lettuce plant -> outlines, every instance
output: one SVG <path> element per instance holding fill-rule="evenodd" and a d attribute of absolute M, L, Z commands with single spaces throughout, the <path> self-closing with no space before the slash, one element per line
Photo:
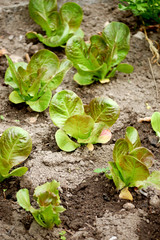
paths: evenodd
<path fill-rule="evenodd" d="M 153 20 L 159 23 L 160 23 L 160 1 L 158 0 L 120 0 L 119 9 L 122 10 L 128 10 L 132 11 L 135 16 L 141 16 L 145 21 L 149 21 Z"/>
<path fill-rule="evenodd" d="M 160 112 L 154 112 L 151 118 L 151 124 L 153 129 L 156 133 L 156 134 L 159 138 L 159 143 L 160 141 Z"/>
<path fill-rule="evenodd" d="M 41 26 L 44 31 L 46 32 L 46 36 L 44 36 L 35 32 L 29 32 L 25 35 L 30 39 L 35 38 L 37 38 L 44 44 L 50 47 L 54 47 L 63 46 L 71 36 L 76 35 L 83 37 L 83 31 L 79 28 L 81 24 L 83 17 L 83 12 L 80 6 L 73 2 L 71 2 L 65 3 L 60 9 L 58 13 L 57 8 L 57 0 L 30 0 L 29 5 L 29 12 L 31 17 L 37 24 Z"/>
<path fill-rule="evenodd" d="M 160 171 L 153 171 L 150 175 L 149 168 L 152 166 L 154 157 L 150 150 L 141 146 L 141 142 L 137 130 L 133 127 L 127 127 L 125 137 L 124 139 L 118 139 L 114 147 L 113 154 L 113 162 L 109 162 L 109 171 L 104 169 L 104 171 L 109 179 L 113 179 L 115 185 L 117 190 L 121 190 L 121 197 L 125 192 L 125 198 L 132 200 L 132 196 L 128 190 L 128 187 L 135 187 L 139 188 L 146 187 L 151 185 L 159 189 L 160 189 Z M 99 168 L 98 171 L 99 173 Z"/>
<path fill-rule="evenodd" d="M 121 63 L 125 58 L 128 53 L 129 49 L 130 33 L 129 28 L 125 24 L 117 22 L 112 22 L 105 27 L 101 35 L 95 35 L 90 38 L 90 43 L 88 44 L 81 38 L 77 36 L 74 36 L 68 40 L 66 47 L 66 54 L 68 59 L 72 62 L 74 67 L 77 69 L 77 73 L 74 75 L 74 79 L 78 84 L 83 85 L 89 85 L 95 81 L 99 81 L 102 83 L 108 82 L 110 78 L 114 76 L 117 70 L 118 71 L 126 73 L 130 73 L 133 71 L 133 67 L 130 65 L 125 63 Z"/>
<path fill-rule="evenodd" d="M 35 208 L 31 206 L 30 200 L 29 193 L 28 189 L 20 189 L 16 194 L 19 205 L 27 211 L 30 211 L 35 219 L 39 225 L 45 228 L 51 228 L 55 225 L 58 225 L 57 226 L 61 223 L 59 215 L 66 209 L 62 207 L 64 206 L 60 206 L 61 200 L 60 202 L 59 192 L 57 188 L 61 185 L 57 182 L 54 180 L 52 182 L 48 182 L 40 186 L 39 186 L 35 189 L 33 197 L 37 202 L 39 206 L 39 209 L 35 209 Z"/>
<path fill-rule="evenodd" d="M 119 107 L 116 102 L 109 98 L 99 97 L 92 100 L 88 105 L 84 106 L 80 98 L 73 92 L 69 90 L 63 90 L 63 91 L 56 93 L 53 97 L 51 101 L 49 110 L 51 119 L 56 126 L 60 128 L 55 135 L 56 142 L 60 149 L 69 152 L 74 150 L 82 144 L 86 144 L 105 143 L 109 141 L 111 137 L 111 132 L 107 129 L 115 123 L 119 116 Z M 74 138 L 77 142 L 73 141 Z"/>
<path fill-rule="evenodd" d="M 32 142 L 31 138 L 27 132 L 21 128 L 17 127 L 11 127 L 7 129 L 6 129 L 2 135 L 0 139 L 0 182 L 4 181 L 3 180 L 12 176 L 21 176 L 27 172 L 28 168 L 26 167 L 22 167 L 16 168 L 10 172 L 11 169 L 26 160 L 30 153 L 32 148 Z"/>
<path fill-rule="evenodd" d="M 9 96 L 9 100 L 14 103 L 17 104 L 24 102 L 29 105 L 31 109 L 35 111 L 40 112 L 44 111 L 49 105 L 52 95 L 52 90 L 56 89 L 61 83 L 66 72 L 70 69 L 72 65 L 69 60 L 65 59 L 60 62 L 57 56 L 52 52 L 48 50 L 43 49 L 34 54 L 28 64 L 24 62 L 17 63 L 13 63 L 11 59 L 6 55 L 9 65 L 9 67 L 6 72 L 5 77 L 5 83 L 9 85 L 15 89 Z"/>

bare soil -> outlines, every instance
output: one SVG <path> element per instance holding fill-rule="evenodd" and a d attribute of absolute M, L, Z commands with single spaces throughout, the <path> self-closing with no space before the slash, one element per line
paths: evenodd
<path fill-rule="evenodd" d="M 153 131 L 149 123 L 138 123 L 137 120 L 141 117 L 151 116 L 154 111 L 160 111 L 160 67 L 156 64 L 152 64 L 152 70 L 148 61 L 153 57 L 144 36 L 140 40 L 135 34 L 139 31 L 140 23 L 130 12 L 122 12 L 117 9 L 117 1 L 103 0 L 92 0 L 88 1 L 74 1 L 82 5 L 84 12 L 84 19 L 82 25 L 86 41 L 92 35 L 102 31 L 105 21 L 120 21 L 125 23 L 131 28 L 131 46 L 130 51 L 125 61 L 134 66 L 134 72 L 129 75 L 119 73 L 107 84 L 96 83 L 89 86 L 80 87 L 72 80 L 75 70 L 71 69 L 58 89 L 54 93 L 63 89 L 71 89 L 80 96 L 86 105 L 95 96 L 109 96 L 118 103 L 121 109 L 120 117 L 112 129 L 113 139 L 106 145 L 97 144 L 92 153 L 84 146 L 71 153 L 67 153 L 60 151 L 56 144 L 54 136 L 57 129 L 50 119 L 48 109 L 42 113 L 30 112 L 25 104 L 15 105 L 8 101 L 8 97 L 12 89 L 4 84 L 4 75 L 7 68 L 7 62 L 5 57 L 0 57 L 0 113 L 5 119 L 0 121 L 0 136 L 9 126 L 20 126 L 29 132 L 33 141 L 33 150 L 24 165 L 30 169 L 22 178 L 11 178 L 1 183 L 0 188 L 0 240 L 48 240 L 60 239 L 59 232 L 66 230 L 66 240 L 127 240 L 160 240 L 160 205 L 156 204 L 160 198 L 160 192 L 151 188 L 142 193 L 132 190 L 134 198 L 132 209 L 126 209 L 124 204 L 128 201 L 118 199 L 118 194 L 112 182 L 106 179 L 104 175 L 92 173 L 95 168 L 106 167 L 108 161 L 112 160 L 112 150 L 117 139 L 123 137 L 127 126 L 134 126 L 138 131 L 143 145 L 151 150 L 155 155 L 154 169 L 160 170 L 160 147 Z M 25 33 L 30 30 L 41 31 L 40 27 L 35 24 L 29 16 L 27 6 L 29 1 L 12 0 L 0 1 L 0 48 L 6 48 L 10 56 L 26 61 L 25 54 L 33 55 L 38 50 L 46 47 L 36 41 L 30 41 L 25 38 Z M 34 220 L 31 214 L 24 211 L 16 202 L 16 192 L 21 188 L 29 188 L 32 200 L 33 188 L 53 179 L 61 182 L 61 188 L 60 193 L 63 206 L 67 209 L 61 216 L 62 222 L 61 227 L 50 230 L 41 228 Z M 148 32 L 150 38 L 160 44 L 160 32 L 158 30 Z M 65 56 L 63 48 L 52 49 L 61 59 Z M 67 1 L 59 1 L 60 5 Z"/>

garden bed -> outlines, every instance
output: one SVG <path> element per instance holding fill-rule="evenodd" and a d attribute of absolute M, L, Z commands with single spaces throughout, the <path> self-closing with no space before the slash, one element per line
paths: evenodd
<path fill-rule="evenodd" d="M 124 136 L 127 126 L 134 126 L 138 131 L 143 145 L 151 150 L 155 156 L 154 169 L 160 170 L 160 156 L 158 140 L 149 123 L 138 123 L 138 119 L 142 117 L 151 116 L 154 111 L 160 111 L 160 67 L 154 63 L 151 69 L 148 61 L 153 57 L 144 36 L 141 38 L 137 37 L 137 19 L 129 12 L 120 12 L 117 8 L 117 1 L 96 1 L 73 1 L 83 5 L 84 17 L 82 24 L 86 41 L 92 35 L 102 31 L 105 22 L 118 21 L 126 23 L 131 28 L 131 46 L 130 51 L 125 61 L 134 66 L 134 72 L 129 75 L 119 73 L 107 84 L 95 83 L 89 86 L 79 86 L 73 80 L 74 68 L 68 72 L 63 82 L 54 93 L 64 89 L 73 90 L 87 105 L 94 96 L 108 96 L 119 104 L 121 111 L 119 119 L 111 129 L 113 135 L 111 141 L 105 145 L 97 144 L 92 152 L 83 146 L 71 153 L 62 152 L 56 144 L 54 136 L 57 129 L 51 121 L 48 110 L 42 113 L 30 112 L 25 104 L 14 105 L 7 99 L 12 89 L 4 84 L 4 76 L 7 65 L 6 57 L 0 57 L 0 115 L 4 117 L 0 122 L 0 134 L 10 126 L 19 126 L 28 131 L 32 137 L 33 145 L 32 152 L 24 165 L 30 169 L 22 178 L 11 178 L 0 184 L 0 239 L 4 240 L 19 239 L 24 240 L 59 239 L 59 232 L 66 230 L 66 239 L 108 240 L 112 239 L 125 240 L 129 238 L 133 240 L 160 240 L 160 192 L 151 188 L 146 191 L 144 195 L 138 192 L 133 192 L 134 200 L 132 205 L 126 205 L 127 201 L 119 199 L 118 194 L 112 182 L 108 180 L 102 175 L 93 173 L 93 169 L 106 167 L 108 161 L 112 160 L 112 152 L 116 140 Z M 25 54 L 33 55 L 35 51 L 45 47 L 40 43 L 30 41 L 25 38 L 25 33 L 30 30 L 41 31 L 29 16 L 27 5 L 29 1 L 8 0 L 4 1 L 0 0 L 0 48 L 5 48 L 12 57 L 25 60 Z M 16 202 L 15 194 L 21 188 L 28 188 L 32 196 L 35 187 L 53 179 L 58 181 L 62 184 L 60 193 L 62 204 L 67 210 L 61 216 L 62 223 L 60 227 L 47 230 L 40 227 L 34 220 L 31 214 L 24 211 Z M 160 31 L 158 32 L 149 32 L 149 37 L 160 44 Z M 61 58 L 64 58 L 64 49 L 56 48 L 54 52 Z M 3 189 L 7 189 L 4 193 Z"/>

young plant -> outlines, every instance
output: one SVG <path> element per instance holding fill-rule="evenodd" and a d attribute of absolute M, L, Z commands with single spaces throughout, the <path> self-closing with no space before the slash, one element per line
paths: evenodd
<path fill-rule="evenodd" d="M 133 200 L 132 196 L 127 187 L 133 187 L 142 188 L 147 187 L 151 185 L 159 189 L 160 189 L 160 171 L 153 171 L 150 175 L 149 168 L 152 166 L 154 157 L 150 150 L 141 146 L 141 142 L 137 130 L 133 127 L 127 127 L 125 137 L 124 139 L 118 139 L 114 147 L 113 154 L 113 162 L 108 162 L 110 171 L 106 170 L 101 171 L 106 173 L 106 177 L 113 180 L 117 190 L 121 190 L 120 197 L 126 199 Z"/>
<path fill-rule="evenodd" d="M 159 143 L 160 141 L 160 112 L 154 112 L 151 118 L 151 124 L 153 129 L 156 133 L 156 134 L 159 138 Z"/>
<path fill-rule="evenodd" d="M 48 50 L 43 49 L 34 54 L 28 64 L 24 62 L 17 63 L 13 63 L 11 59 L 6 55 L 9 65 L 9 67 L 6 72 L 5 77 L 5 83 L 9 85 L 15 89 L 9 96 L 9 100 L 14 103 L 17 104 L 24 102 L 29 105 L 31 109 L 35 111 L 40 112 L 44 111 L 49 105 L 52 95 L 52 91 L 58 87 L 61 83 L 65 74 L 73 66 L 69 60 L 65 59 L 60 62 L 57 56 L 52 52 Z"/>
<path fill-rule="evenodd" d="M 69 90 L 63 90 L 63 91 L 56 93 L 53 97 L 51 101 L 49 110 L 51 119 L 56 126 L 60 128 L 55 135 L 56 141 L 59 148 L 67 152 L 71 152 L 77 148 L 82 144 L 88 144 L 105 143 L 109 141 L 111 137 L 111 132 L 107 129 L 115 123 L 119 116 L 119 107 L 116 102 L 109 98 L 99 97 L 92 100 L 88 105 L 84 106 L 80 98 L 73 92 Z M 71 138 L 76 139 L 78 142 L 71 140 Z"/>
<path fill-rule="evenodd" d="M 22 189 L 17 192 L 16 197 L 17 195 L 17 200 L 20 206 L 26 210 L 26 211 L 30 211 L 35 219 L 39 225 L 45 228 L 51 228 L 55 225 L 58 225 L 57 226 L 61 223 L 59 214 L 66 210 L 62 207 L 64 206 L 60 206 L 61 200 L 60 202 L 59 192 L 57 188 L 60 186 L 60 183 L 53 180 L 52 182 L 48 182 L 40 186 L 39 186 L 35 189 L 33 197 L 37 202 L 39 206 L 39 209 L 36 209 L 31 206 L 30 201 L 29 193 L 28 189 Z"/>
<path fill-rule="evenodd" d="M 25 35 L 30 39 L 35 38 L 37 38 L 44 44 L 50 47 L 54 47 L 63 46 L 71 36 L 76 35 L 83 37 L 83 31 L 79 28 L 81 24 L 83 17 L 83 12 L 80 6 L 74 2 L 70 2 L 66 3 L 60 8 L 59 12 L 57 12 L 57 0 L 30 0 L 29 5 L 29 12 L 31 17 L 37 24 L 41 26 L 44 31 L 46 32 L 46 36 L 44 36 L 35 32 L 29 32 Z"/>
<path fill-rule="evenodd" d="M 32 148 L 32 142 L 31 138 L 27 132 L 21 128 L 17 127 L 11 127 L 6 130 L 5 130 L 0 139 L 0 182 L 4 181 L 3 180 L 12 176 L 21 176 L 25 174 L 28 169 L 27 167 L 20 167 L 15 169 L 10 172 L 11 169 L 26 160 L 30 153 Z"/>
<path fill-rule="evenodd" d="M 158 0 L 120 0 L 119 9 L 122 10 L 128 10 L 132 11 L 135 16 L 141 16 L 145 21 L 149 21 L 153 20 L 159 23 L 160 23 L 160 1 Z"/>
<path fill-rule="evenodd" d="M 130 33 L 129 28 L 125 24 L 118 22 L 112 22 L 105 27 L 101 35 L 95 35 L 90 38 L 90 44 L 85 43 L 85 42 L 82 38 L 75 36 L 69 39 L 66 46 L 66 54 L 68 59 L 72 62 L 74 67 L 76 68 L 78 73 L 74 74 L 74 79 L 78 84 L 83 85 L 89 85 L 95 81 L 99 81 L 102 83 L 108 82 L 110 78 L 114 76 L 117 70 L 118 71 L 126 73 L 130 73 L 133 71 L 133 67 L 130 65 L 125 63 L 121 63 L 125 58 L 128 53 L 129 49 Z"/>

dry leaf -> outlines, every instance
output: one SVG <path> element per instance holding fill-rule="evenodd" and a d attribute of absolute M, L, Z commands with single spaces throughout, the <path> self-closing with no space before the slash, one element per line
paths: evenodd
<path fill-rule="evenodd" d="M 110 79 L 104 79 L 99 81 L 101 82 L 99 83 L 103 83 L 102 84 L 110 82 Z"/>
<path fill-rule="evenodd" d="M 128 187 L 124 188 L 123 188 L 120 193 L 119 196 L 120 199 L 124 199 L 128 200 L 133 201 L 133 197 L 129 190 L 128 191 Z"/>
<path fill-rule="evenodd" d="M 94 149 L 94 145 L 90 143 L 89 144 L 88 142 L 87 147 L 89 150 L 89 151 L 93 151 Z"/>
<path fill-rule="evenodd" d="M 151 117 L 143 117 L 145 118 L 140 118 L 136 121 L 138 121 L 138 123 L 147 122 L 151 122 Z"/>

